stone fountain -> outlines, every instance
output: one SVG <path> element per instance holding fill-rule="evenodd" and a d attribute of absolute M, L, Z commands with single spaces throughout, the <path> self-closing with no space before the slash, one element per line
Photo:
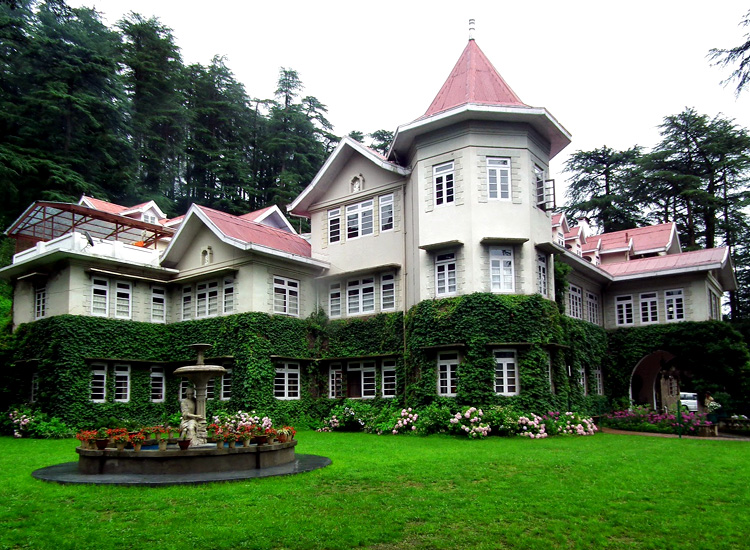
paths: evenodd
<path fill-rule="evenodd" d="M 195 365 L 181 367 L 173 371 L 175 375 L 187 378 L 192 384 L 195 389 L 195 397 L 189 396 L 180 402 L 181 406 L 182 418 L 180 429 L 180 437 L 190 439 L 192 446 L 207 444 L 206 411 L 207 385 L 209 380 L 215 377 L 224 375 L 227 371 L 222 366 L 205 364 L 205 352 L 212 348 L 211 344 L 198 343 L 187 346 L 196 351 L 197 357 Z"/>

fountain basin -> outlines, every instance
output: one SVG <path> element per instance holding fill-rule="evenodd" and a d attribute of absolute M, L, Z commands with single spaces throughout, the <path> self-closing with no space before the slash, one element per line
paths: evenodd
<path fill-rule="evenodd" d="M 134 474 L 153 475 L 168 474 L 173 475 L 247 470 L 268 468 L 294 462 L 297 439 L 289 442 L 230 448 L 217 449 L 215 444 L 210 444 L 192 447 L 182 452 L 177 445 L 170 445 L 166 451 L 150 450 L 127 450 L 119 451 L 113 448 L 102 450 L 90 450 L 79 447 L 75 449 L 79 456 L 78 467 L 79 473 L 87 475 L 118 474 Z"/>

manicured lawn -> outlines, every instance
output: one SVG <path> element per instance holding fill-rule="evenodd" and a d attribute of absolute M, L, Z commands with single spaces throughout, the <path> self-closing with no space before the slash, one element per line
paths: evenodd
<path fill-rule="evenodd" d="M 30 548 L 60 550 L 98 548 L 220 549 L 228 548 L 340 549 L 366 547 L 382 550 L 419 548 L 620 549 L 739 549 L 750 545 L 750 442 L 673 439 L 599 434 L 593 437 L 536 439 L 492 437 L 480 442 L 443 436 L 420 437 L 308 432 L 299 432 L 297 452 L 329 456 L 334 464 L 324 469 L 302 475 L 188 487 L 138 488 L 96 486 L 65 486 L 37 481 L 29 474 L 39 467 L 76 460 L 74 440 L 55 441 L 0 439 L 0 549 Z"/>

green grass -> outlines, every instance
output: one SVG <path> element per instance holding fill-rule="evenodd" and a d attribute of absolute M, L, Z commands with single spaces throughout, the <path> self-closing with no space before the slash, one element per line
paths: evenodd
<path fill-rule="evenodd" d="M 333 465 L 307 474 L 210 485 L 157 488 L 94 486 L 63 486 L 34 480 L 30 474 L 36 468 L 76 460 L 74 440 L 17 440 L 0 437 L 0 549 L 30 548 L 54 550 L 96 548 L 222 549 L 227 548 L 340 549 L 363 547 L 384 550 L 420 548 L 619 549 L 737 549 L 750 547 L 750 443 L 600 434 L 592 437 L 535 439 L 494 437 L 480 442 L 441 436 L 421 437 L 309 432 L 299 432 L 297 452 L 329 456 Z"/>

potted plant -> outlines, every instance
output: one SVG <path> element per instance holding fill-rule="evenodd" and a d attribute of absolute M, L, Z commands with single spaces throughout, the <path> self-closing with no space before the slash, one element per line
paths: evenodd
<path fill-rule="evenodd" d="M 82 430 L 77 433 L 76 437 L 81 443 L 81 447 L 84 449 L 92 449 L 94 442 L 97 438 L 97 430 Z"/>
<path fill-rule="evenodd" d="M 108 435 L 109 430 L 104 427 L 100 427 L 96 432 L 96 437 L 95 442 L 97 450 L 104 450 L 109 444 L 109 433 Z"/>
<path fill-rule="evenodd" d="M 248 447 L 252 439 L 253 435 L 252 427 L 249 425 L 242 425 L 237 433 L 238 439 L 242 442 L 244 447 Z"/>
<path fill-rule="evenodd" d="M 277 430 L 277 435 L 279 442 L 284 443 L 292 440 L 297 431 L 291 426 L 285 426 Z"/>
<path fill-rule="evenodd" d="M 146 435 L 142 432 L 137 432 L 129 436 L 129 441 L 133 446 L 135 451 L 140 451 L 142 445 L 146 438 Z"/>
<path fill-rule="evenodd" d="M 130 436 L 125 428 L 121 428 L 110 430 L 112 439 L 118 451 L 124 451 L 125 447 L 130 441 Z"/>
<path fill-rule="evenodd" d="M 230 450 L 236 447 L 236 442 L 239 438 L 237 433 L 233 430 L 229 429 L 223 430 L 223 437 L 224 441 L 228 442 Z"/>
<path fill-rule="evenodd" d="M 187 450 L 191 444 L 191 440 L 187 438 L 186 434 L 183 434 L 181 438 L 179 438 L 177 442 L 180 449 L 181 450 Z M 162 439 L 165 443 L 165 448 L 166 446 L 166 440 Z"/>

